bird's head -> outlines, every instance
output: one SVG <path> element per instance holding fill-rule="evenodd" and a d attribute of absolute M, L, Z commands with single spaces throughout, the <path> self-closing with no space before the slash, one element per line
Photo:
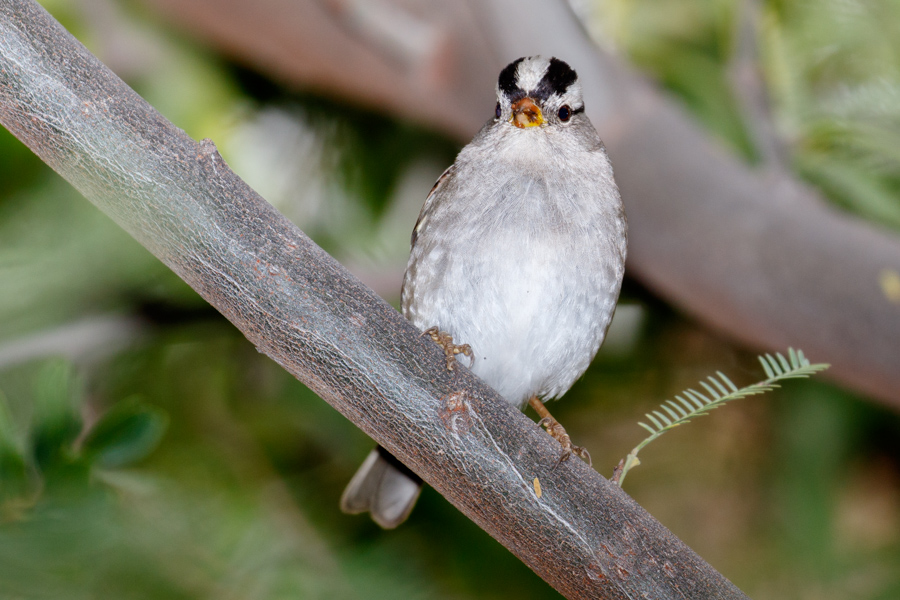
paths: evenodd
<path fill-rule="evenodd" d="M 581 86 L 574 70 L 564 61 L 552 57 L 548 59 L 540 56 L 519 58 L 503 69 L 498 78 L 497 91 L 496 120 L 506 122 L 521 129 L 546 126 L 561 126 L 570 122 L 572 117 L 584 111 Z"/>

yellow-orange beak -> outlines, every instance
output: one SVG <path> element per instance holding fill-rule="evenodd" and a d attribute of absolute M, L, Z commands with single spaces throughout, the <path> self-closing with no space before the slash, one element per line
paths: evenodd
<path fill-rule="evenodd" d="M 543 125 L 544 121 L 541 110 L 531 98 L 525 97 L 512 104 L 512 114 L 511 121 L 516 127 L 523 128 Z"/>

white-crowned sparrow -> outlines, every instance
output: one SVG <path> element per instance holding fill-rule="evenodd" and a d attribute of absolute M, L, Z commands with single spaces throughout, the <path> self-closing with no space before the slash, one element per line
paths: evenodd
<path fill-rule="evenodd" d="M 584 112 L 581 87 L 574 71 L 562 60 L 537 56 L 516 59 L 499 74 L 495 117 L 488 122 L 437 181 L 426 200 L 412 235 L 412 247 L 402 290 L 403 315 L 444 347 L 451 370 L 457 353 L 471 356 L 471 370 L 515 406 L 533 405 L 548 430 L 564 447 L 561 461 L 574 452 L 589 459 L 585 450 L 572 445 L 563 428 L 550 416 L 539 399 L 559 398 L 584 373 L 604 339 L 616 305 L 623 276 L 626 248 L 626 219 L 610 162 L 603 143 Z M 345 490 L 340 506 L 348 513 L 370 511 L 375 522 L 386 528 L 393 528 L 406 519 L 421 489 L 421 480 L 381 447 L 371 453 Z"/>

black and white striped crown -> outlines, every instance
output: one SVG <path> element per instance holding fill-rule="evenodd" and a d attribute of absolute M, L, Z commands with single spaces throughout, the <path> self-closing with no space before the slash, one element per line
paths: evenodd
<path fill-rule="evenodd" d="M 576 72 L 565 62 L 554 57 L 548 59 L 540 56 L 518 58 L 502 70 L 499 76 L 497 89 L 498 96 L 502 94 L 510 103 L 527 96 L 539 102 L 544 102 L 554 95 L 561 97 L 574 94 L 580 102 L 580 87 Z"/>

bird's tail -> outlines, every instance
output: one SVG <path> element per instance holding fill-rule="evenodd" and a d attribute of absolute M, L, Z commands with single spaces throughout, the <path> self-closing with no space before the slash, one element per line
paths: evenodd
<path fill-rule="evenodd" d="M 420 493 L 423 483 L 421 479 L 380 445 L 372 450 L 345 489 L 340 502 L 340 507 L 343 512 L 353 514 L 369 511 L 373 520 L 384 529 L 394 529 L 408 517 Z"/>

